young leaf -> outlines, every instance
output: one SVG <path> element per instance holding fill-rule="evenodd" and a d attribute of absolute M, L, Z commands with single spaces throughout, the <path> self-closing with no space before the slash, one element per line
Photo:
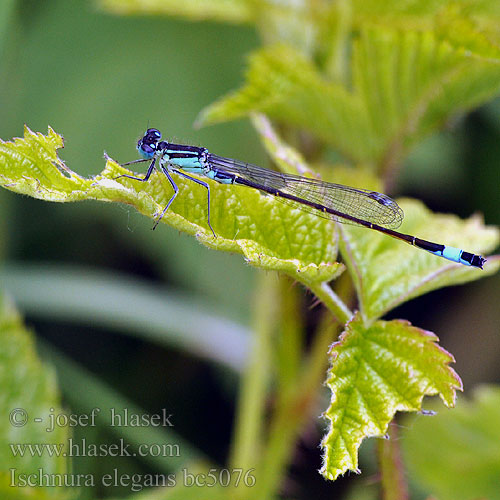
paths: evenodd
<path fill-rule="evenodd" d="M 357 26 L 361 24 L 374 24 L 407 29 L 430 29 L 435 28 L 436 22 L 440 17 L 444 17 L 446 21 L 450 23 L 450 15 L 459 13 L 462 17 L 469 16 L 476 21 L 481 28 L 493 31 L 497 29 L 500 18 L 499 4 L 494 1 L 470 0 L 463 2 L 452 2 L 448 0 L 441 0 L 425 1 L 415 0 L 402 2 L 398 0 L 386 0 L 382 3 L 378 0 L 353 0 L 353 23 Z"/>
<path fill-rule="evenodd" d="M 323 282 L 331 280 L 342 271 L 343 267 L 335 261 L 337 253 L 337 240 L 333 223 L 280 202 L 273 197 L 262 195 L 255 190 L 239 186 L 228 186 L 206 179 L 211 188 L 211 222 L 217 234 L 215 238 L 207 226 L 207 189 L 176 175 L 179 195 L 161 221 L 197 237 L 202 243 L 211 248 L 243 254 L 249 264 L 261 268 L 286 272 L 301 281 L 314 282 Z M 118 177 L 123 174 L 137 175 L 109 159 L 103 172 L 92 179 L 84 179 L 68 169 L 58 157 L 56 150 L 63 146 L 62 138 L 50 128 L 47 136 L 25 129 L 25 138 L 0 144 L 0 183 L 7 189 L 49 201 L 67 202 L 89 199 L 130 204 L 146 216 L 157 218 L 174 193 L 165 175 L 154 173 L 148 183 Z"/>
<path fill-rule="evenodd" d="M 41 363 L 36 354 L 31 333 L 27 331 L 18 314 L 6 298 L 1 296 L 0 303 L 0 386 L 3 392 L 0 401 L 1 413 L 4 417 L 0 426 L 0 496 L 8 499 L 14 490 L 13 483 L 17 486 L 20 475 L 33 474 L 37 476 L 40 468 L 46 474 L 66 474 L 66 459 L 62 454 L 65 449 L 59 449 L 60 455 L 45 453 L 40 456 L 25 449 L 23 454 L 23 446 L 65 446 L 68 438 L 67 427 L 52 424 L 51 418 L 63 413 L 53 370 Z M 50 498 L 70 498 L 67 491 L 62 488 L 50 488 Z M 26 493 L 26 498 L 46 498 L 35 496 L 35 489 L 27 488 L 19 488 Z M 38 422 L 34 419 L 43 419 Z"/>
<path fill-rule="evenodd" d="M 451 262 L 410 245 L 404 242 L 376 232 L 354 226 L 340 225 L 342 256 L 353 277 L 359 300 L 361 313 L 366 320 L 376 319 L 406 301 L 439 288 L 475 280 L 495 273 L 500 266 L 500 257 L 490 257 L 482 270 Z M 474 253 L 491 252 L 498 244 L 500 236 L 497 228 L 484 226 L 479 217 L 473 217 L 466 221 L 462 221 L 454 215 L 433 214 L 418 201 L 406 199 L 398 202 L 405 211 L 405 218 L 400 231 L 420 238 L 461 248 Z"/>
<path fill-rule="evenodd" d="M 324 415 L 329 421 L 329 430 L 322 442 L 324 457 L 321 473 L 328 479 L 333 480 L 348 470 L 357 471 L 358 463 L 357 454 L 359 446 L 365 437 L 382 436 L 386 433 L 387 427 L 397 411 L 419 411 L 424 396 L 439 394 L 445 405 L 449 407 L 454 405 L 456 390 L 462 388 L 460 378 L 448 364 L 454 360 L 450 354 L 437 345 L 437 338 L 433 333 L 411 326 L 407 321 L 397 320 L 388 322 L 378 321 L 366 327 L 358 315 L 348 325 L 338 341 L 332 345 L 330 353 L 332 363 L 328 373 L 327 384 L 332 392 L 331 403 Z"/>
<path fill-rule="evenodd" d="M 245 86 L 206 108 L 200 116 L 199 123 L 205 124 L 242 117 L 253 111 L 263 112 L 278 120 L 307 129 L 342 153 L 356 163 L 378 163 L 382 165 L 397 163 L 410 147 L 440 125 L 453 113 L 462 112 L 485 101 L 496 93 L 500 87 L 500 50 L 494 52 L 492 43 L 487 47 L 468 36 L 468 44 L 457 47 L 454 39 L 448 40 L 442 27 L 437 31 L 403 32 L 386 29 L 364 28 L 353 42 L 351 66 L 352 81 L 345 85 L 327 80 L 307 57 L 290 47 L 282 45 L 267 47 L 254 53 L 251 58 Z"/>
<path fill-rule="evenodd" d="M 458 399 L 457 406 L 453 412 L 440 412 L 431 418 L 419 418 L 411 423 L 411 432 L 406 432 L 402 441 L 411 476 L 435 496 L 443 500 L 469 500 L 475 498 L 500 499 L 499 479 L 500 475 L 500 428 L 498 424 L 500 420 L 500 389 L 496 386 L 484 386 L 474 391 L 473 400 Z"/>

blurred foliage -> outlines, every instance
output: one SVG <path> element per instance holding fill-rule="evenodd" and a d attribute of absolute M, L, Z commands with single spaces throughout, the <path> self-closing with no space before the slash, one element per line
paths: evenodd
<path fill-rule="evenodd" d="M 500 477 L 500 451 L 498 445 L 500 441 L 499 429 L 497 424 L 500 417 L 500 389 L 496 386 L 480 386 L 473 392 L 471 401 L 460 397 L 460 403 L 453 412 L 441 412 L 433 418 L 426 418 L 421 416 L 416 419 L 407 418 L 406 422 L 413 421 L 403 434 L 403 449 L 407 457 L 409 469 L 433 495 L 444 500 L 464 500 L 474 498 L 487 498 L 493 500 L 499 499 L 498 477 Z M 434 453 L 435 447 L 439 447 L 440 453 Z M 452 481 L 446 479 L 453 477 Z"/>
<path fill-rule="evenodd" d="M 64 416 L 53 369 L 44 365 L 38 358 L 35 351 L 33 337 L 23 324 L 21 319 L 10 301 L 3 295 L 0 299 L 0 334 L 2 346 L 0 353 L 0 386 L 3 392 L 0 400 L 3 423 L 0 427 L 0 460 L 1 464 L 0 487 L 2 498 L 20 498 L 14 494 L 13 484 L 18 484 L 31 474 L 36 475 L 41 468 L 48 475 L 64 475 L 68 471 L 67 460 L 62 452 L 67 449 L 66 444 L 69 435 L 67 426 L 59 426 L 55 423 L 60 415 Z M 50 494 L 38 493 L 28 482 L 21 490 L 27 498 L 66 498 L 66 491 L 61 488 L 47 488 Z M 53 456 L 48 453 L 29 452 L 28 447 L 38 447 L 38 452 L 43 445 L 61 447 Z"/>
<path fill-rule="evenodd" d="M 405 160 L 419 168 L 428 159 L 450 165 L 444 174 L 431 173 L 438 206 L 468 215 L 482 199 L 480 185 L 495 198 L 496 163 L 490 160 L 490 177 L 477 174 L 476 169 L 461 175 L 457 149 L 471 147 L 469 162 L 475 168 L 477 145 L 458 137 L 448 149 L 442 148 L 447 136 L 422 144 L 437 129 L 492 98 L 500 87 L 498 28 L 500 12 L 493 2 L 275 2 L 271 0 L 186 1 L 100 0 L 98 13 L 89 4 L 58 1 L 12 3 L 0 12 L 3 59 L 0 69 L 5 121 L 0 123 L 0 134 L 5 138 L 19 135 L 23 120 L 34 130 L 44 130 L 49 123 L 57 132 L 64 131 L 66 146 L 63 162 L 57 157 L 63 138 L 51 129 L 46 136 L 26 129 L 24 138 L 1 143 L 2 183 L 9 190 L 52 201 L 92 199 L 127 202 L 140 212 L 154 217 L 170 196 L 169 187 L 159 175 L 143 185 L 115 177 L 127 170 L 109 159 L 104 170 L 95 162 L 105 147 L 110 155 L 129 160 L 135 138 L 149 125 L 184 135 L 175 142 L 202 144 L 225 155 L 263 164 L 262 156 L 256 155 L 255 135 L 242 123 L 197 133 L 196 139 L 187 130 L 197 114 L 198 125 L 251 116 L 272 163 L 293 174 L 320 171 L 325 179 L 379 190 L 395 185 Z M 490 257 L 484 272 L 455 265 L 379 234 L 353 227 L 341 227 L 338 236 L 331 223 L 259 195 L 253 191 L 212 184 L 215 240 L 207 228 L 205 191 L 179 182 L 182 192 L 163 221 L 212 248 L 242 253 L 249 264 L 260 268 L 278 270 L 303 283 L 326 307 L 310 325 L 302 318 L 303 299 L 284 277 L 260 277 L 254 303 L 249 267 L 160 230 L 151 236 L 138 222 L 127 223 L 135 230 L 124 235 L 123 212 L 100 206 L 52 209 L 4 195 L 7 258 L 81 261 L 172 282 L 204 298 L 199 302 L 206 309 L 241 320 L 251 313 L 253 317 L 254 340 L 243 373 L 229 467 L 256 469 L 255 488 L 217 490 L 217 497 L 271 498 L 281 490 L 293 449 L 308 417 L 317 414 L 316 394 L 324 378 L 327 348 L 344 327 L 344 332 L 330 350 L 332 364 L 327 376 L 332 402 L 324 414 L 330 425 L 324 441 L 323 474 L 332 480 L 349 470 L 358 471 L 358 448 L 366 436 L 383 436 L 397 410 L 418 411 L 425 395 L 438 393 L 449 407 L 462 383 L 449 365 L 453 357 L 437 344 L 437 336 L 405 321 L 380 321 L 379 318 L 406 301 L 449 285 L 456 285 L 495 273 L 500 264 L 499 257 Z M 484 226 L 479 215 L 466 220 L 432 213 L 416 200 L 403 200 L 406 215 L 403 231 L 475 251 L 492 251 L 498 245 L 498 230 Z M 194 330 L 193 339 L 204 334 L 195 321 L 185 325 L 181 314 L 172 313 L 172 321 L 154 342 L 184 350 L 188 358 L 194 353 L 238 370 L 241 350 L 217 355 L 208 342 L 179 342 L 176 331 Z M 71 403 L 85 410 L 111 392 L 74 370 L 61 353 L 53 359 L 64 379 L 65 393 L 86 385 L 94 389 L 85 397 L 72 397 Z M 179 379 L 179 392 L 190 395 L 195 405 L 186 407 L 186 430 L 198 427 L 195 417 L 204 406 L 198 388 L 199 377 L 191 385 L 181 359 L 160 380 Z M 67 318 L 75 320 L 82 311 L 68 298 L 103 283 L 78 279 L 78 272 L 53 282 Z M 199 109 L 238 84 L 242 54 L 256 41 L 245 25 L 255 25 L 263 42 L 250 56 L 244 84 L 198 113 Z M 149 341 L 152 329 L 144 305 L 138 319 L 138 337 Z M 204 490 L 178 487 L 156 497 L 193 497 L 205 494 Z M 457 198 L 448 206 L 438 185 L 453 182 Z M 194 448 L 172 466 L 176 470 L 204 454 Z M 106 324 L 116 324 L 120 308 L 102 307 Z M 22 273 L 7 267 L 5 286 L 21 283 Z M 211 431 L 216 443 L 212 455 L 225 459 L 221 434 Z M 21 291 L 26 311 L 40 306 L 41 301 Z M 54 270 L 41 268 L 36 278 L 47 285 Z M 420 323 L 428 323 L 427 311 L 417 309 L 414 316 Z M 399 485 L 384 476 L 383 487 L 396 492 Z M 160 15 L 185 17 L 190 23 L 170 22 Z M 108 372 L 121 379 L 122 359 Z M 429 474 L 422 469 L 414 474 L 429 486 Z M 195 306 L 186 295 L 177 310 Z M 202 19 L 240 25 L 193 23 Z M 150 292 L 131 282 L 143 299 Z M 455 475 L 442 478 L 441 492 Z M 483 144 L 484 165 L 488 166 L 488 148 Z M 157 390 L 144 378 L 152 398 Z M 143 16 L 114 18 L 105 13 Z M 336 263 L 338 246 L 344 263 Z M 347 270 L 331 287 L 328 282 Z"/>

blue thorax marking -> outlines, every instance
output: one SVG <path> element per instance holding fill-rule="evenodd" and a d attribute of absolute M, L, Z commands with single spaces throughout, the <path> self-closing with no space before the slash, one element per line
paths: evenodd
<path fill-rule="evenodd" d="M 207 160 L 208 149 L 199 147 L 173 144 L 164 142 L 158 144 L 157 149 L 158 153 L 161 153 L 161 161 L 174 165 L 189 173 L 193 173 L 205 176 L 218 182 L 224 184 L 233 184 L 236 175 L 212 168 Z"/>
<path fill-rule="evenodd" d="M 169 163 L 189 172 L 194 173 L 203 174 L 206 167 L 203 159 L 206 153 L 206 149 L 193 146 L 189 146 L 166 143 L 165 147 L 162 150 L 162 154 L 167 155 Z"/>

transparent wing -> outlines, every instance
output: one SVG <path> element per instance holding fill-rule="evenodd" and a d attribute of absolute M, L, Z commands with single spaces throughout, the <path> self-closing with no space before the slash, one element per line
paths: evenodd
<path fill-rule="evenodd" d="M 228 158 L 218 156 L 208 153 L 207 159 L 213 169 L 219 171 L 234 174 L 259 186 L 273 190 L 277 190 L 325 207 L 330 208 L 341 213 L 388 228 L 395 229 L 401 225 L 404 215 L 403 211 L 396 202 L 386 195 L 374 191 L 358 189 L 351 187 L 274 171 Z M 275 197 L 280 201 L 316 215 L 339 222 L 358 225 L 338 215 L 330 214 L 313 207 L 280 197 Z"/>

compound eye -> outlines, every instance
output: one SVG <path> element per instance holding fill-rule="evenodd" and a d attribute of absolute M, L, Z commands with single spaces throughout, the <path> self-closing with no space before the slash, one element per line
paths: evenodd
<path fill-rule="evenodd" d="M 155 152 L 155 146 L 154 144 L 150 145 L 142 143 L 142 141 L 139 141 L 137 148 L 139 152 L 139 153 L 143 158 L 148 159 L 153 157 Z"/>
<path fill-rule="evenodd" d="M 155 140 L 157 141 L 161 139 L 161 132 L 157 129 L 151 128 L 147 130 L 145 136 L 147 137 L 151 140 Z"/>

